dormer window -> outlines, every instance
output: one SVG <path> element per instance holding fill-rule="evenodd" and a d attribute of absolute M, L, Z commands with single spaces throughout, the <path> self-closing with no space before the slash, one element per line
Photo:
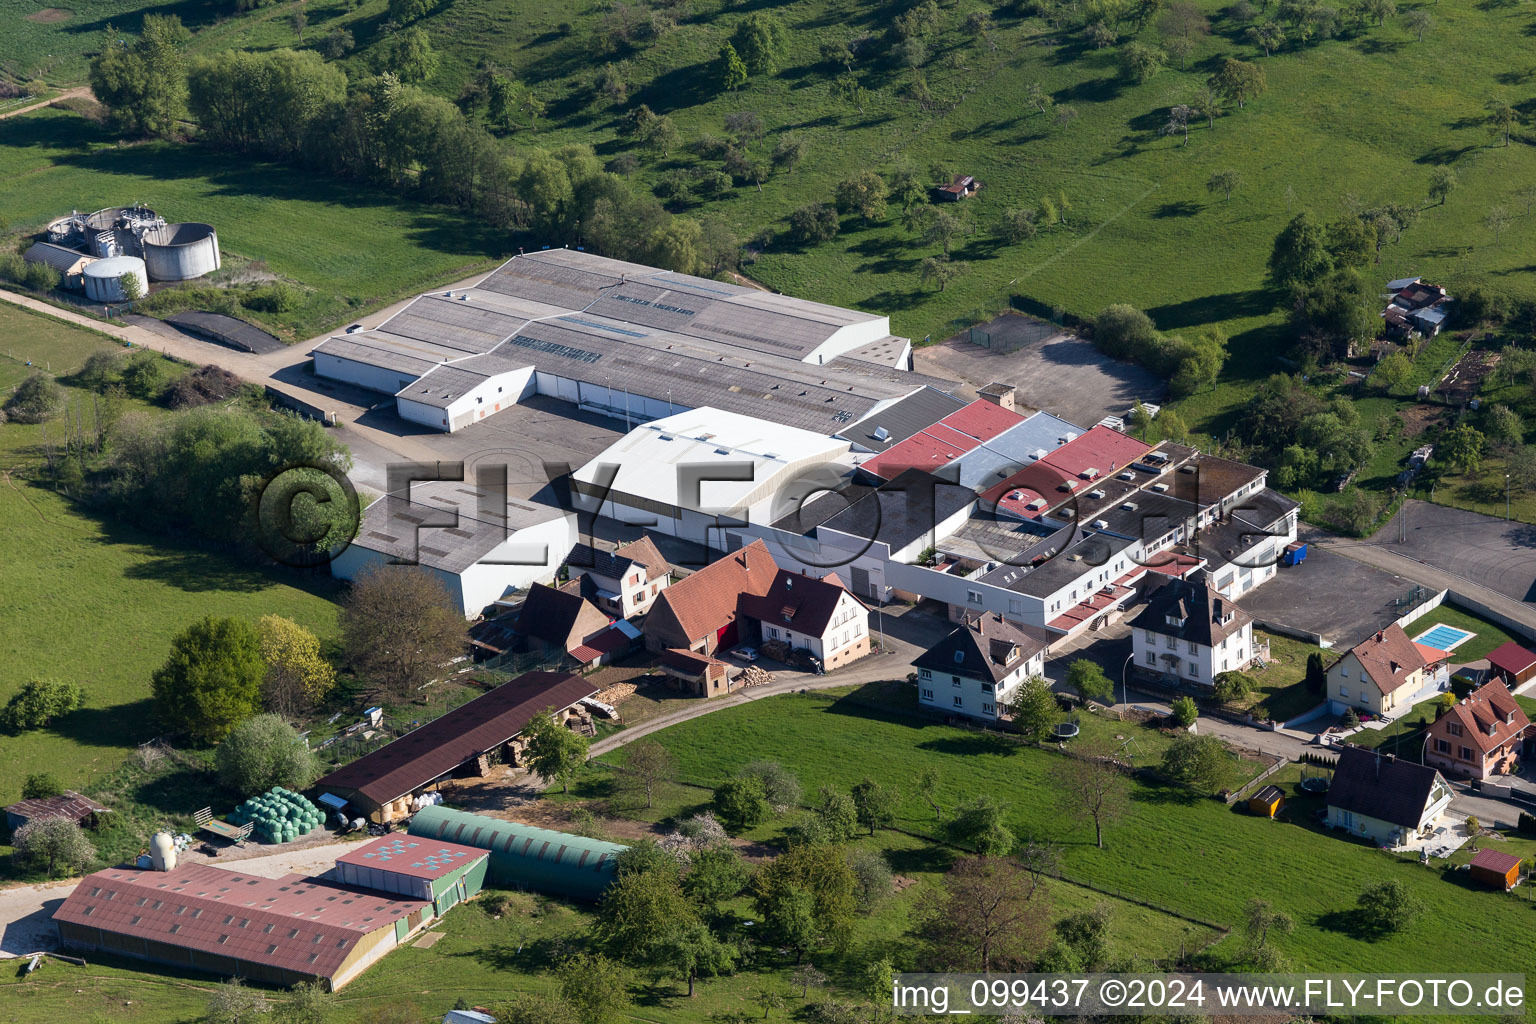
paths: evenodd
<path fill-rule="evenodd" d="M 956 664 L 961 664 L 964 660 L 964 652 L 961 650 L 957 650 L 954 654 L 954 660 Z"/>
<path fill-rule="evenodd" d="M 1170 613 L 1166 618 L 1166 623 L 1171 626 L 1177 628 L 1182 628 L 1185 623 L 1185 619 L 1181 616 L 1175 613 Z"/>

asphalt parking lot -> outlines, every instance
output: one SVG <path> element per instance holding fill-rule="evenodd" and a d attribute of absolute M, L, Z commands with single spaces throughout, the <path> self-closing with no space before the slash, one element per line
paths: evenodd
<path fill-rule="evenodd" d="M 1417 500 L 1406 501 L 1401 525 L 1395 517 L 1371 538 L 1371 544 L 1392 550 L 1473 582 L 1512 599 L 1525 602 L 1536 601 L 1536 526 L 1495 518 L 1460 509 L 1450 508 Z"/>
<path fill-rule="evenodd" d="M 1347 649 L 1399 618 L 1415 602 L 1407 600 L 1417 587 L 1413 581 L 1318 547 L 1311 543 L 1306 560 L 1299 566 L 1280 567 L 1273 578 L 1237 600 L 1241 607 L 1261 623 L 1292 627 L 1322 636 L 1336 648 Z"/>
<path fill-rule="evenodd" d="M 1160 402 L 1166 391 L 1165 382 L 1142 367 L 1105 357 L 1089 342 L 1044 321 L 1010 312 L 978 326 L 992 338 L 991 349 L 970 342 L 968 330 L 938 344 L 914 350 L 916 371 L 963 380 L 971 392 L 995 380 L 1015 386 L 1019 403 L 1034 409 L 1042 409 L 1087 428 L 1108 415 L 1124 416 L 1137 400 Z"/>

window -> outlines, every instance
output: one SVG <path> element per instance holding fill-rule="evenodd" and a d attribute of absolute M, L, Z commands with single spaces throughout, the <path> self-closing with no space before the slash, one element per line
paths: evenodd
<path fill-rule="evenodd" d="M 954 661 L 957 665 L 963 663 L 964 659 L 964 654 L 963 650 L 956 650 L 954 653 Z"/>
<path fill-rule="evenodd" d="M 952 687 L 961 687 L 961 680 L 959 676 L 951 676 L 952 680 Z"/>
<path fill-rule="evenodd" d="M 922 698 L 926 700 L 932 700 L 934 696 L 933 690 L 929 688 L 923 688 L 921 691 Z"/>
<path fill-rule="evenodd" d="M 1193 640 L 1187 642 L 1188 654 L 1197 654 L 1197 646 Z"/>
<path fill-rule="evenodd" d="M 983 713 L 988 714 L 995 714 L 995 706 L 990 703 L 983 703 L 982 708 Z"/>
<path fill-rule="evenodd" d="M 770 639 L 777 639 L 778 635 L 778 631 L 776 627 L 768 627 L 768 634 Z"/>
<path fill-rule="evenodd" d="M 930 669 L 925 668 L 920 670 L 920 678 L 924 680 L 928 680 L 932 678 L 932 673 Z"/>
<path fill-rule="evenodd" d="M 1188 664 L 1188 673 L 1191 678 L 1199 678 L 1199 667 L 1197 663 L 1191 660 Z"/>
<path fill-rule="evenodd" d="M 1156 665 L 1156 654 L 1152 651 L 1146 651 L 1146 663 L 1149 665 Z"/>
<path fill-rule="evenodd" d="M 1461 760 L 1467 761 L 1471 761 L 1475 760 L 1474 753 L 1471 748 L 1460 745 L 1458 755 Z"/>
<path fill-rule="evenodd" d="M 1172 636 L 1165 637 L 1166 647 L 1171 650 L 1177 648 L 1177 639 Z"/>
<path fill-rule="evenodd" d="M 483 403 L 483 397 L 481 397 L 477 396 L 476 400 L 478 405 Z"/>
<path fill-rule="evenodd" d="M 1451 747 L 1449 741 L 1442 739 L 1435 739 L 1435 752 L 1443 754 L 1449 754 Z"/>
<path fill-rule="evenodd" d="M 1010 614 L 1022 614 L 1022 600 L 1015 598 L 1008 598 L 1008 610 Z"/>
<path fill-rule="evenodd" d="M 972 590 L 967 590 L 967 603 L 980 606 L 983 602 L 983 596 L 980 592 Z"/>
<path fill-rule="evenodd" d="M 953 696 L 953 706 L 957 707 L 963 707 L 963 697 L 959 695 Z"/>
<path fill-rule="evenodd" d="M 981 687 L 984 692 L 993 692 L 993 683 L 982 681 Z"/>
<path fill-rule="evenodd" d="M 1347 666 L 1343 666 L 1341 665 L 1339 669 L 1339 674 L 1341 678 L 1349 678 L 1349 670 Z"/>
<path fill-rule="evenodd" d="M 1459 736 L 1463 735 L 1463 731 L 1461 725 L 1456 722 L 1450 722 L 1447 726 L 1448 733 L 1453 736 Z"/>

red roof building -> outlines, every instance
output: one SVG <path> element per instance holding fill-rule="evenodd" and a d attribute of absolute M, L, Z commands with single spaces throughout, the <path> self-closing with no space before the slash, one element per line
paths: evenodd
<path fill-rule="evenodd" d="M 1536 654 L 1513 642 L 1507 642 L 1490 652 L 1488 656 L 1492 673 L 1512 690 L 1536 676 Z"/>
<path fill-rule="evenodd" d="M 1425 743 L 1425 761 L 1448 775 L 1481 779 L 1512 772 L 1517 765 L 1522 740 L 1530 724 L 1528 717 L 1502 683 L 1493 680 L 1455 704 L 1428 728 Z"/>
<path fill-rule="evenodd" d="M 933 474 L 948 463 L 996 437 L 1025 419 L 1019 414 L 988 401 L 978 399 L 862 464 L 860 468 L 874 476 L 887 481 L 914 467 Z"/>
<path fill-rule="evenodd" d="M 1092 479 L 1117 473 L 1149 452 L 1153 446 L 1105 426 L 1097 425 L 1079 437 L 1049 452 L 1040 461 L 1071 476 Z"/>
<path fill-rule="evenodd" d="M 274 880 L 231 869 L 188 864 L 163 872 L 113 868 L 86 876 L 53 916 L 62 941 L 69 948 L 101 951 L 190 969 L 284 986 L 317 981 L 337 990 L 433 918 L 433 904 L 338 886 L 294 875 Z"/>
<path fill-rule="evenodd" d="M 1517 884 L 1521 862 L 1520 858 L 1511 854 L 1486 848 L 1477 852 L 1469 864 L 1469 871 L 1472 878 L 1485 884 L 1508 891 Z"/>

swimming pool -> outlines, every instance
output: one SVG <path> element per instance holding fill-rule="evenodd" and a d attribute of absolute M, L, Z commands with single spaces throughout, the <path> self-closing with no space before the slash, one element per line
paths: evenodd
<path fill-rule="evenodd" d="M 1438 624 L 1414 638 L 1414 642 L 1449 652 L 1474 637 L 1475 633 L 1445 624 Z"/>

